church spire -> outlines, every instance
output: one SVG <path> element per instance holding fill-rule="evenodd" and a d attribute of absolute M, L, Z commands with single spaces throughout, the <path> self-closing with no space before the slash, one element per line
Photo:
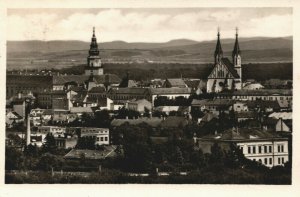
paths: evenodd
<path fill-rule="evenodd" d="M 220 29 L 218 26 L 218 32 L 217 37 L 218 35 L 216 47 L 214 55 L 215 59 L 215 63 L 219 62 L 223 56 L 223 53 L 220 40 Z"/>
<path fill-rule="evenodd" d="M 92 56 L 97 56 L 99 55 L 99 51 L 97 41 L 97 39 L 95 35 L 95 27 L 93 27 L 93 33 L 90 46 L 89 55 Z"/>
<path fill-rule="evenodd" d="M 234 48 L 232 53 L 232 57 L 234 60 L 234 57 L 240 55 L 241 53 L 238 40 L 238 28 L 236 28 L 236 38 Z"/>

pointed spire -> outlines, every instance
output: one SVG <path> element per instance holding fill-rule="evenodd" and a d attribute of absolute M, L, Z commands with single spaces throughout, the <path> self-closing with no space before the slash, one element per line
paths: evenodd
<path fill-rule="evenodd" d="M 239 46 L 238 37 L 238 29 L 236 26 L 236 38 L 234 48 L 232 53 L 232 57 L 233 59 L 235 55 L 240 55 L 241 53 Z"/>
<path fill-rule="evenodd" d="M 220 29 L 218 26 L 217 42 L 215 52 L 214 54 L 215 58 L 215 64 L 218 60 L 219 62 L 222 57 L 223 57 L 223 53 L 220 40 Z"/>
<path fill-rule="evenodd" d="M 89 55 L 91 56 L 95 56 L 99 55 L 99 51 L 97 41 L 95 34 L 95 27 L 93 27 L 93 33 L 90 46 Z"/>

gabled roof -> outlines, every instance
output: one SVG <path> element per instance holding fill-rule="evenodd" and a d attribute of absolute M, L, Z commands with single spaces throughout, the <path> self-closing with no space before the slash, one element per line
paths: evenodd
<path fill-rule="evenodd" d="M 150 118 L 146 118 L 132 119 L 115 119 L 111 122 L 111 126 L 116 127 L 120 126 L 125 123 L 128 123 L 130 125 L 138 125 L 144 123 L 145 123 L 151 126 L 152 127 L 158 127 L 161 123 L 164 120 L 161 118 L 154 117 Z"/>
<path fill-rule="evenodd" d="M 234 65 L 232 64 L 228 58 L 222 58 L 221 61 L 227 68 L 229 72 L 233 75 L 234 78 L 239 78 L 239 76 L 235 69 L 234 70 Z"/>
<path fill-rule="evenodd" d="M 73 149 L 63 157 L 66 159 L 79 159 L 84 155 L 86 159 L 91 159 L 95 160 L 109 158 L 107 157 L 112 157 L 116 156 L 116 151 L 115 153 L 116 146 L 112 145 L 108 146 L 104 146 L 103 148 L 105 149 L 101 150 L 97 150 L 79 149 Z"/>
<path fill-rule="evenodd" d="M 186 83 L 182 80 L 184 79 L 178 78 L 174 78 L 172 79 L 166 79 L 165 84 L 168 83 L 170 83 L 168 84 L 172 87 L 182 87 L 180 88 L 184 87 L 187 87 Z"/>
<path fill-rule="evenodd" d="M 188 124 L 188 120 L 184 117 L 174 116 L 170 116 L 168 117 L 164 120 L 162 121 L 161 126 L 163 128 L 179 128 L 180 126 L 184 126 Z"/>
<path fill-rule="evenodd" d="M 200 139 L 206 140 L 210 140 L 229 141 L 255 141 L 266 140 L 270 140 L 278 138 L 278 139 L 282 139 L 278 134 L 274 133 L 268 132 L 264 130 L 256 128 L 241 128 L 235 129 L 237 128 L 231 128 L 233 129 L 229 129 L 219 134 L 205 136 L 202 138 Z"/>
<path fill-rule="evenodd" d="M 189 94 L 191 93 L 191 89 L 189 88 L 150 88 L 150 91 L 152 95 L 157 95 L 172 94 Z"/>
<path fill-rule="evenodd" d="M 70 109 L 70 113 L 93 113 L 93 111 L 91 107 L 71 107 Z"/>
<path fill-rule="evenodd" d="M 285 120 L 288 119 L 292 119 L 292 112 L 275 112 L 269 115 L 270 118 L 280 119 L 281 118 Z"/>
<path fill-rule="evenodd" d="M 106 92 L 105 87 L 97 86 L 98 87 L 94 87 L 89 90 L 89 93 L 105 93 Z"/>
<path fill-rule="evenodd" d="M 108 92 L 108 94 L 112 95 L 113 94 L 130 94 L 137 95 L 135 94 L 142 95 L 146 95 L 148 93 L 149 89 L 147 88 L 111 88 Z"/>

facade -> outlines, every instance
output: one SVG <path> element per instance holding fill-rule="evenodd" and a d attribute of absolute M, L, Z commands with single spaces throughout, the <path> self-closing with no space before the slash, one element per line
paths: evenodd
<path fill-rule="evenodd" d="M 189 98 L 191 94 L 191 89 L 189 88 L 150 88 L 150 91 L 152 104 L 154 107 L 154 102 L 157 97 L 167 97 L 169 99 L 174 99 L 178 97 L 180 97 Z"/>
<path fill-rule="evenodd" d="M 109 145 L 110 142 L 109 137 L 109 129 L 107 128 L 98 128 L 86 127 L 82 127 L 81 129 L 80 127 L 81 137 L 82 138 L 91 138 L 95 139 L 96 142 L 94 143 L 97 145 Z"/>
<path fill-rule="evenodd" d="M 275 133 L 264 131 L 265 130 L 251 128 L 251 129 L 242 128 L 236 129 L 233 128 L 222 133 L 203 137 L 204 138 L 196 138 L 196 146 L 201 149 L 205 153 L 211 153 L 211 148 L 216 142 L 224 151 L 228 151 L 230 149 L 230 145 L 233 144 L 241 150 L 245 157 L 251 160 L 261 163 L 267 167 L 280 166 L 284 165 L 289 160 L 288 139 L 281 137 Z"/>
<path fill-rule="evenodd" d="M 220 34 L 218 31 L 218 36 L 217 43 L 214 55 L 215 63 L 214 61 L 214 66 L 212 70 L 208 76 L 207 85 L 207 92 L 221 92 L 224 90 L 237 90 L 242 89 L 242 73 L 241 56 L 241 52 L 239 47 L 238 38 L 238 33 L 236 33 L 236 38 L 234 48 L 232 54 L 232 64 L 229 59 L 223 57 L 223 51 L 221 45 L 220 38 Z"/>
<path fill-rule="evenodd" d="M 91 41 L 89 53 L 89 55 L 87 59 L 87 65 L 85 68 L 85 75 L 102 75 L 104 74 L 102 65 L 101 64 L 101 59 L 99 55 L 100 52 L 99 51 L 97 41 L 95 34 L 95 28 L 93 28 L 93 35 Z"/>
<path fill-rule="evenodd" d="M 165 88 L 186 88 L 188 87 L 186 83 L 185 83 L 183 79 L 179 78 L 180 79 L 166 79 L 162 87 Z"/>

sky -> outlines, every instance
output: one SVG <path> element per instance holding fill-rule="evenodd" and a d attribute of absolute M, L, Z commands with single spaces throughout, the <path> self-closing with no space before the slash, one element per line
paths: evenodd
<path fill-rule="evenodd" d="M 221 38 L 234 38 L 236 26 L 239 28 L 239 37 L 255 37 L 259 36 L 268 37 L 283 37 L 292 35 L 292 8 L 124 8 L 120 9 L 115 8 L 111 9 L 8 9 L 7 16 L 7 40 L 75 40 L 90 41 L 93 26 L 95 26 L 98 42 L 103 42 L 119 40 L 130 42 L 165 42 L 175 39 L 189 39 L 198 41 L 211 40 L 216 39 L 218 26 L 220 29 Z"/>

